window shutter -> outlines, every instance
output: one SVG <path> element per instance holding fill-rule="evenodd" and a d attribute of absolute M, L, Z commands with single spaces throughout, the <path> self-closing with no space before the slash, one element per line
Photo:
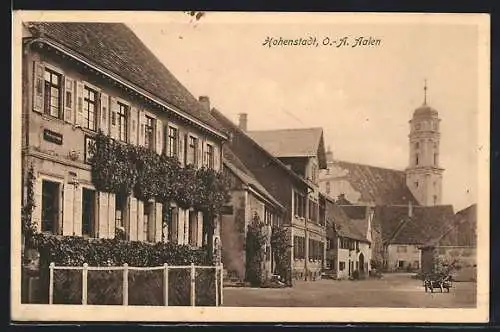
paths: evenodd
<path fill-rule="evenodd" d="M 74 215 L 73 220 L 74 226 L 73 224 L 74 235 L 77 236 L 81 236 L 82 234 L 82 189 L 80 185 L 79 187 L 75 188 L 74 195 Z"/>
<path fill-rule="evenodd" d="M 75 121 L 76 125 L 83 126 L 83 117 L 84 119 L 83 110 L 83 95 L 84 85 L 82 82 L 78 81 L 76 83 L 76 101 L 77 99 L 76 108 L 76 117 Z"/>
<path fill-rule="evenodd" d="M 177 243 L 181 245 L 184 244 L 185 232 L 185 216 L 186 214 L 184 209 L 183 208 L 179 208 L 178 211 L 178 215 L 177 240 L 178 242 Z"/>
<path fill-rule="evenodd" d="M 109 192 L 108 197 L 108 238 L 114 238 L 115 236 L 115 230 L 116 226 L 115 221 L 115 208 L 116 210 L 115 194 Z"/>
<path fill-rule="evenodd" d="M 163 212 L 162 205 L 163 204 L 155 202 L 155 219 L 154 236 L 155 242 L 161 242 L 162 240 L 163 217 Z"/>
<path fill-rule="evenodd" d="M 137 239 L 138 241 L 142 241 L 146 240 L 143 235 L 144 235 L 144 205 L 143 201 L 139 200 L 137 200 Z"/>
<path fill-rule="evenodd" d="M 71 78 L 66 76 L 64 79 L 64 84 L 65 90 L 63 99 L 64 101 L 64 119 L 66 122 L 73 123 L 74 121 L 74 117 L 75 97 L 74 99 L 75 91 L 75 84 L 73 79 Z"/>
<path fill-rule="evenodd" d="M 198 211 L 197 214 L 197 224 L 198 222 L 197 231 L 197 236 L 196 234 L 197 240 L 197 246 L 202 246 L 203 242 L 203 213 L 200 211 Z"/>
<path fill-rule="evenodd" d="M 35 60 L 33 71 L 33 110 L 40 113 L 43 113 L 44 103 L 44 75 L 45 69 L 43 64 Z"/>
<path fill-rule="evenodd" d="M 131 106 L 130 108 L 129 125 L 128 124 L 129 130 L 130 144 L 134 145 L 138 144 L 137 140 L 138 130 L 138 110 L 135 106 Z"/>
<path fill-rule="evenodd" d="M 220 167 L 220 157 L 219 146 L 215 144 L 213 146 L 213 151 L 214 155 L 213 160 L 214 158 L 214 169 L 215 171 L 219 171 Z"/>
<path fill-rule="evenodd" d="M 118 139 L 118 133 L 117 118 L 118 106 L 117 99 L 113 97 L 111 97 L 110 108 L 111 112 L 110 113 L 109 125 L 110 137 L 114 139 Z"/>
<path fill-rule="evenodd" d="M 178 147 L 179 145 L 178 152 L 178 159 L 181 165 L 184 165 L 184 152 L 185 139 L 184 134 L 179 128 L 177 132 L 178 138 Z"/>
<path fill-rule="evenodd" d="M 33 210 L 32 217 L 32 221 L 36 226 L 38 231 L 41 231 L 41 227 L 42 207 L 42 179 L 39 177 L 37 177 L 34 184 L 34 202 L 35 206 Z"/>
<path fill-rule="evenodd" d="M 106 93 L 101 93 L 100 98 L 101 102 L 100 103 L 100 110 L 101 108 L 100 117 L 100 128 L 102 132 L 106 135 L 109 135 L 109 97 Z"/>
<path fill-rule="evenodd" d="M 129 237 L 130 241 L 137 241 L 137 209 L 137 202 L 138 202 L 136 198 L 131 196 L 130 195 L 130 200 L 129 221 Z"/>
<path fill-rule="evenodd" d="M 203 151 L 204 141 L 200 138 L 198 139 L 197 154 L 197 163 L 198 168 L 200 168 L 204 165 L 203 158 Z"/>
<path fill-rule="evenodd" d="M 73 208 L 74 196 L 75 188 L 73 184 L 65 183 L 64 186 L 64 191 L 63 214 L 63 236 L 73 236 L 73 213 L 74 209 Z"/>
<path fill-rule="evenodd" d="M 108 193 L 103 192 L 99 192 L 97 193 L 98 197 L 98 226 L 99 238 L 108 238 L 108 208 L 109 204 L 108 199 Z"/>
<path fill-rule="evenodd" d="M 156 151 L 158 154 L 162 154 L 163 144 L 163 134 L 162 136 L 163 129 L 163 125 L 161 120 L 160 119 L 156 119 L 156 125 L 155 123 L 156 131 L 156 136 L 155 140 L 156 146 Z"/>
<path fill-rule="evenodd" d="M 143 110 L 141 108 L 138 112 L 138 145 L 140 146 L 144 146 L 145 136 L 145 114 Z"/>

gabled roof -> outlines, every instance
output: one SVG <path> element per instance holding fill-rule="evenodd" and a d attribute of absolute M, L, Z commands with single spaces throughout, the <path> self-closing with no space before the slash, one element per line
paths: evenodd
<path fill-rule="evenodd" d="M 426 243 L 438 234 L 441 234 L 447 226 L 449 221 L 454 217 L 453 208 L 451 205 L 443 205 L 439 206 L 412 206 L 411 216 L 409 216 L 409 207 L 401 206 L 378 206 L 375 208 L 374 223 L 380 223 L 382 230 L 382 238 L 384 243 L 389 244 L 412 244 L 421 245 Z"/>
<path fill-rule="evenodd" d="M 273 204 L 283 210 L 284 208 L 264 187 L 255 177 L 241 161 L 231 150 L 227 145 L 223 145 L 223 151 L 224 157 L 223 162 L 233 173 L 237 177 L 245 184 L 251 187 Z"/>
<path fill-rule="evenodd" d="M 85 23 L 53 22 L 30 22 L 28 25 L 31 31 L 53 41 L 84 58 L 89 62 L 120 77 L 160 99 L 164 102 L 175 107 L 196 119 L 215 129 L 219 129 L 217 123 L 209 113 L 205 111 L 198 101 L 175 77 L 125 24 L 119 23 L 107 23 L 89 22 Z"/>
<path fill-rule="evenodd" d="M 342 171 L 342 175 L 334 178 L 334 180 L 345 180 L 349 182 L 353 189 L 361 194 L 360 200 L 364 202 L 370 202 L 375 205 L 392 205 L 407 204 L 411 201 L 413 205 L 420 205 L 406 185 L 406 176 L 404 171 L 397 170 L 336 160 L 328 164 L 328 167 L 338 167 Z"/>
<path fill-rule="evenodd" d="M 283 129 L 275 130 L 251 131 L 247 132 L 249 136 L 273 155 L 279 158 L 290 157 L 318 157 L 319 166 L 320 170 L 326 168 L 326 155 L 323 138 L 323 129 L 319 127 L 307 128 Z"/>
<path fill-rule="evenodd" d="M 346 213 L 343 208 L 330 200 L 326 200 L 326 214 L 328 234 L 330 236 L 335 236 L 334 231 L 339 236 L 369 243 L 369 241 L 366 237 L 368 224 L 366 219 L 351 219 Z"/>
<path fill-rule="evenodd" d="M 477 220 L 477 205 L 474 204 L 456 213 L 454 217 L 449 220 L 447 224 L 439 234 L 437 234 L 426 243 L 425 243 L 423 247 L 450 246 L 476 246 L 477 242 L 476 236 Z"/>
<path fill-rule="evenodd" d="M 212 116 L 215 118 L 219 125 L 230 137 L 228 144 L 232 147 L 231 140 L 231 136 L 238 136 L 244 139 L 256 149 L 266 156 L 269 161 L 275 164 L 279 167 L 293 179 L 296 183 L 300 183 L 302 186 L 310 188 L 311 186 L 307 181 L 294 172 L 276 157 L 269 152 L 256 142 L 236 125 L 230 120 L 221 112 L 214 107 L 211 111 Z M 237 155 L 239 151 L 232 151 Z"/>

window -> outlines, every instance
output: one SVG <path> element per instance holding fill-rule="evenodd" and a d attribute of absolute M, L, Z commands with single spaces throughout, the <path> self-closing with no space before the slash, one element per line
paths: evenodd
<path fill-rule="evenodd" d="M 190 164 L 197 165 L 197 158 L 198 140 L 196 137 L 190 136 L 189 137 L 188 153 L 187 158 L 187 164 Z"/>
<path fill-rule="evenodd" d="M 122 195 L 118 194 L 115 197 L 115 227 L 118 228 L 125 230 L 125 221 L 124 219 L 125 215 L 126 201 L 126 197 Z"/>
<path fill-rule="evenodd" d="M 115 121 L 118 128 L 118 139 L 124 142 L 127 142 L 127 134 L 128 112 L 128 106 L 119 102 L 118 103 L 118 111 L 116 117 L 116 121 Z"/>
<path fill-rule="evenodd" d="M 343 262 L 339 262 L 339 271 L 344 271 L 345 269 L 345 262 L 341 261 Z"/>
<path fill-rule="evenodd" d="M 306 198 L 299 193 L 297 192 L 295 192 L 294 197 L 294 214 L 297 216 L 301 217 L 305 217 L 305 212 L 306 202 L 307 202 Z"/>
<path fill-rule="evenodd" d="M 304 259 L 305 257 L 305 238 L 303 237 L 298 236 L 294 236 L 294 258 L 297 259 Z"/>
<path fill-rule="evenodd" d="M 154 236 L 154 227 L 155 223 L 153 218 L 154 218 L 153 210 L 154 206 L 153 203 L 144 203 L 143 227 L 143 239 L 146 241 L 150 242 L 154 242 L 155 241 Z"/>
<path fill-rule="evenodd" d="M 60 187 L 59 183 L 50 181 L 43 180 L 42 185 L 42 213 L 41 228 L 42 232 L 49 232 L 53 234 L 60 234 L 60 215 L 59 209 L 60 205 Z"/>
<path fill-rule="evenodd" d="M 207 144 L 206 147 L 205 156 L 206 160 L 205 162 L 207 167 L 212 169 L 213 167 L 214 169 L 214 148 L 211 144 Z"/>
<path fill-rule="evenodd" d="M 267 225 L 272 225 L 273 223 L 273 215 L 271 211 L 268 207 L 265 207 L 264 222 Z"/>
<path fill-rule="evenodd" d="M 59 74 L 46 68 L 45 70 L 44 85 L 45 83 L 44 89 L 45 93 L 44 100 L 44 113 L 54 117 L 62 119 L 63 115 L 61 111 L 61 82 L 62 76 Z"/>
<path fill-rule="evenodd" d="M 170 208 L 166 214 L 165 219 L 166 217 L 166 222 L 168 235 L 167 238 L 169 242 L 176 243 L 178 242 L 178 212 L 177 208 Z"/>
<path fill-rule="evenodd" d="M 65 81 L 65 107 L 71 109 L 73 108 L 73 80 L 66 78 Z"/>
<path fill-rule="evenodd" d="M 326 193 L 329 194 L 330 194 L 330 183 L 328 180 L 326 183 Z"/>
<path fill-rule="evenodd" d="M 398 268 L 404 268 L 405 266 L 405 261 L 400 260 L 399 262 L 398 260 Z"/>
<path fill-rule="evenodd" d="M 95 237 L 96 233 L 95 224 L 95 191 L 87 188 L 83 188 L 82 199 L 82 235 L 90 237 Z"/>
<path fill-rule="evenodd" d="M 406 253 L 407 251 L 407 247 L 405 246 L 397 246 L 397 252 L 400 253 Z"/>
<path fill-rule="evenodd" d="M 168 156 L 173 157 L 177 157 L 178 153 L 178 142 L 177 144 L 178 136 L 178 129 L 170 126 L 168 128 Z"/>
<path fill-rule="evenodd" d="M 96 129 L 96 121 L 97 99 L 97 92 L 86 86 L 84 88 L 84 93 L 83 116 L 83 126 L 88 129 L 95 131 Z"/>
<path fill-rule="evenodd" d="M 145 116 L 146 122 L 145 121 L 144 132 L 144 146 L 149 149 L 154 149 L 154 136 L 155 138 L 154 131 L 154 118 L 147 116 Z"/>

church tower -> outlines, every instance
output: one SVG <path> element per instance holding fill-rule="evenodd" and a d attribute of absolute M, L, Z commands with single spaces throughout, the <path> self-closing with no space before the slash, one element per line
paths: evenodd
<path fill-rule="evenodd" d="M 409 165 L 406 171 L 406 184 L 421 206 L 425 206 L 440 205 L 442 197 L 442 181 L 444 169 L 440 168 L 439 163 L 440 132 L 439 129 L 441 120 L 438 116 L 438 112 L 427 104 L 427 83 L 424 87 L 424 104 L 415 110 L 410 121 L 409 148 L 410 156 Z"/>

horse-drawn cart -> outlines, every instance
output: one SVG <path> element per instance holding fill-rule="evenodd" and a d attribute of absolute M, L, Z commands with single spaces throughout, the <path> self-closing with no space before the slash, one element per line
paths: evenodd
<path fill-rule="evenodd" d="M 452 287 L 452 279 L 450 275 L 444 275 L 446 276 L 438 275 L 430 276 L 425 276 L 423 284 L 426 292 L 430 291 L 432 294 L 434 291 L 434 289 L 439 289 L 442 293 L 445 289 L 448 293 Z"/>

